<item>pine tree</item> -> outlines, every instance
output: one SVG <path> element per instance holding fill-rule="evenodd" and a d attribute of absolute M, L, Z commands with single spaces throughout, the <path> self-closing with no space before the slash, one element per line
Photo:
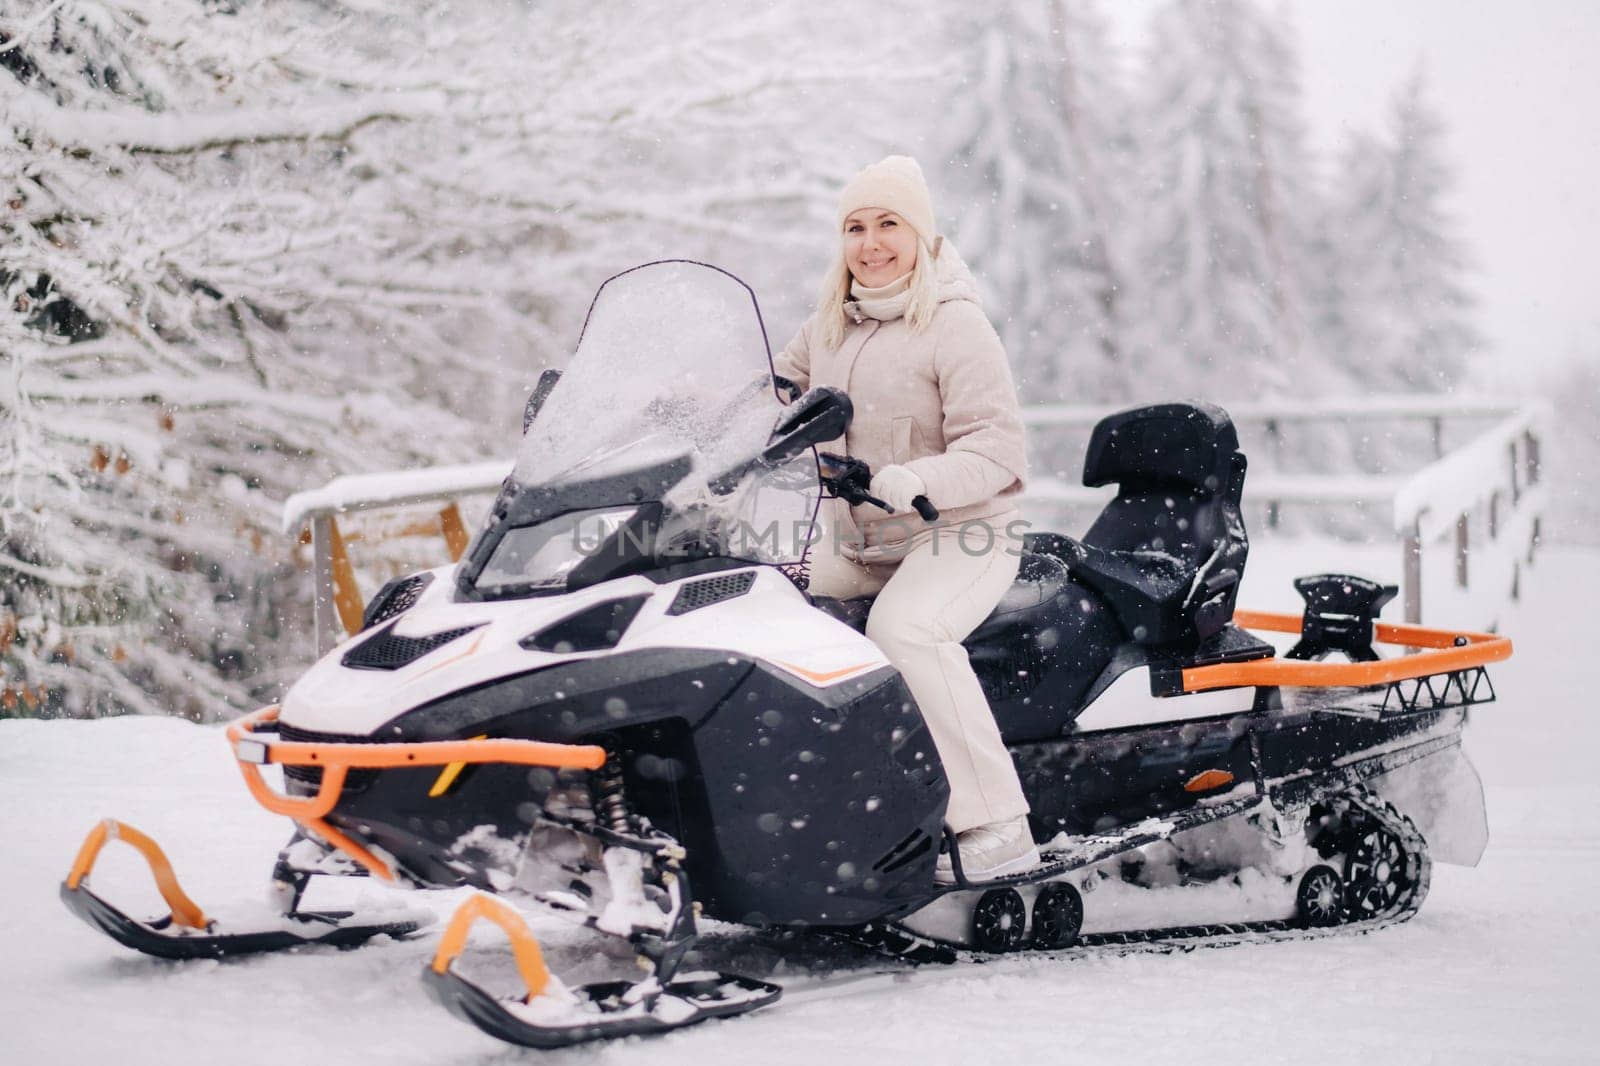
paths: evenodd
<path fill-rule="evenodd" d="M 1323 211 L 1315 218 L 1312 257 L 1315 268 L 1309 294 L 1311 328 L 1330 366 L 1339 372 L 1336 388 L 1345 393 L 1362 391 L 1371 371 L 1360 366 L 1367 357 L 1378 329 L 1371 295 L 1372 241 L 1377 239 L 1390 182 L 1388 154 L 1378 138 L 1360 131 L 1350 134 L 1339 156 L 1333 193 Z"/>
<path fill-rule="evenodd" d="M 1219 398 L 1304 389 L 1318 372 L 1306 329 L 1307 220 L 1316 206 L 1302 144 L 1297 66 L 1288 29 L 1248 0 L 1174 0 L 1155 19 L 1139 115 L 1143 215 L 1139 275 L 1146 295 L 1137 383 L 1142 397 L 1168 396 L 1177 382 Z"/>
<path fill-rule="evenodd" d="M 1124 339 L 1125 219 L 1120 196 L 1128 163 L 1125 106 L 1101 16 L 1087 0 L 1052 0 L 1043 4 L 1008 4 L 976 14 L 965 6 L 949 20 L 948 35 L 963 57 L 964 73 L 949 95 L 945 190 L 953 239 L 988 291 L 990 316 L 997 321 L 1025 398 L 1031 402 L 1107 400 L 1121 396 L 1127 388 L 1128 365 Z"/>
<path fill-rule="evenodd" d="M 1443 124 L 1426 102 L 1425 83 L 1419 71 L 1395 96 L 1388 139 L 1358 135 L 1344 153 L 1328 241 L 1339 288 L 1324 295 L 1321 323 L 1329 353 L 1361 388 L 1377 391 L 1446 391 L 1462 377 L 1471 354 L 1482 342 L 1469 317 L 1474 303 L 1466 288 L 1467 259 L 1444 205 L 1453 179 L 1445 157 Z"/>

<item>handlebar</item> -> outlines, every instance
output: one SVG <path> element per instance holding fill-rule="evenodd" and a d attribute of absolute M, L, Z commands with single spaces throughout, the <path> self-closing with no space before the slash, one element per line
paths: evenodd
<path fill-rule="evenodd" d="M 870 494 L 871 468 L 861 459 L 820 451 L 822 483 L 836 496 L 851 504 L 870 504 L 893 513 L 893 509 L 888 503 Z M 932 522 L 939 518 L 940 512 L 925 495 L 920 494 L 911 501 L 914 508 L 925 521 Z"/>

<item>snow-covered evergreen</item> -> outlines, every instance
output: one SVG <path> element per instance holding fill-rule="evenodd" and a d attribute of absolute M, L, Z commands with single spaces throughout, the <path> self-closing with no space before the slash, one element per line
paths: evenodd
<path fill-rule="evenodd" d="M 1463 376 L 1469 356 L 1483 343 L 1471 320 L 1473 301 L 1467 289 L 1468 258 L 1444 203 L 1452 182 L 1442 123 L 1426 101 L 1425 81 L 1419 72 L 1396 94 L 1387 135 L 1357 134 L 1342 157 L 1325 238 L 1329 284 L 1322 294 L 1318 318 L 1325 352 L 1340 365 L 1349 380 L 1368 390 L 1445 392 Z"/>
<path fill-rule="evenodd" d="M 1248 0 L 1173 0 L 1155 19 L 1138 115 L 1141 149 L 1141 245 L 1137 264 L 1145 294 L 1136 388 L 1141 395 L 1169 394 L 1174 382 L 1209 382 L 1209 393 L 1219 399 L 1302 389 L 1317 367 L 1305 326 L 1308 225 L 1317 205 L 1303 146 L 1296 61 L 1289 27 Z"/>
<path fill-rule="evenodd" d="M 989 292 L 990 306 L 1023 389 L 1033 402 L 1119 399 L 1129 388 L 1125 295 L 1129 230 L 1122 200 L 1130 158 L 1126 105 L 1101 15 L 1091 0 L 1051 0 L 978 9 L 963 4 L 948 17 L 946 31 L 963 73 L 950 84 L 940 135 L 946 145 L 948 205 L 943 209 L 956 242 Z"/>

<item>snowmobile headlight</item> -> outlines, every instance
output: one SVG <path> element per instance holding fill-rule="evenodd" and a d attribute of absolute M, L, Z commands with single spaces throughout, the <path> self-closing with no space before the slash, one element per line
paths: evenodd
<path fill-rule="evenodd" d="M 512 589 L 547 589 L 564 587 L 569 574 L 629 521 L 639 509 L 636 505 L 571 512 L 538 524 L 509 530 L 502 537 L 474 583 L 478 592 L 491 594 Z"/>

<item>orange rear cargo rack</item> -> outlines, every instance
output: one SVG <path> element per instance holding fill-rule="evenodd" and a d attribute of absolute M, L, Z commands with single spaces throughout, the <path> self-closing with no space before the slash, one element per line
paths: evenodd
<path fill-rule="evenodd" d="M 1374 623 L 1374 642 L 1423 649 L 1415 654 L 1369 662 L 1321 662 L 1275 658 L 1190 667 L 1182 671 L 1183 691 L 1194 692 L 1233 687 L 1268 686 L 1364 688 L 1476 668 L 1511 657 L 1513 645 L 1509 638 L 1493 634 L 1433 629 L 1418 625 L 1379 623 Z M 1282 613 L 1236 610 L 1233 621 L 1242 628 L 1288 634 L 1301 633 L 1302 616 Z"/>

